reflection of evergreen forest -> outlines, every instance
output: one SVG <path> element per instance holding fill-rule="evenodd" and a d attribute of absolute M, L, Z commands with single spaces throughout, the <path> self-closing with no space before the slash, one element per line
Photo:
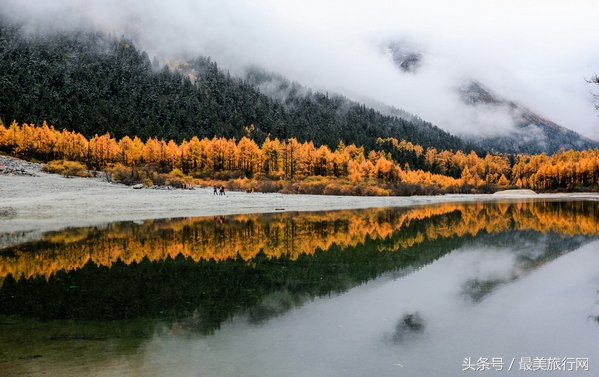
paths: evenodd
<path fill-rule="evenodd" d="M 598 236 L 598 211 L 595 202 L 555 202 L 448 204 L 420 208 L 237 216 L 226 218 L 222 225 L 219 218 L 207 218 L 118 223 L 102 228 L 84 228 L 46 234 L 41 240 L 3 249 L 0 253 L 3 282 L 0 292 L 0 313 L 47 318 L 82 318 L 103 320 L 144 317 L 155 318 L 188 316 L 189 325 L 201 332 L 211 332 L 233 315 L 245 311 L 256 320 L 278 314 L 313 297 L 347 290 L 386 273 L 407 268 L 420 268 L 459 247 L 483 237 L 499 245 L 512 242 L 514 236 L 531 243 L 540 242 L 542 236 L 553 244 L 535 258 L 521 262 L 531 268 L 566 251 L 572 250 L 583 241 Z M 272 295 L 278 297 L 276 307 L 260 305 L 261 300 Z"/>

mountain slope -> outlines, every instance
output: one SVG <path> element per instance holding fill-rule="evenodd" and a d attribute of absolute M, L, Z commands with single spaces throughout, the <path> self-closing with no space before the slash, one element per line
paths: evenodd
<path fill-rule="evenodd" d="M 6 123 L 16 121 L 40 124 L 45 120 L 59 129 L 65 128 L 79 132 L 87 137 L 108 132 L 116 138 L 136 135 L 144 139 L 155 137 L 180 141 L 194 136 L 240 138 L 249 134 L 245 127 L 255 125 L 249 136 L 261 143 L 268 135 L 282 139 L 296 137 L 300 142 L 309 141 L 334 148 L 341 142 L 365 147 L 367 151 L 377 147 L 376 138 L 392 137 L 435 148 L 470 151 L 471 145 L 435 126 L 418 124 L 393 116 L 389 116 L 339 96 L 316 93 L 303 94 L 304 89 L 291 84 L 284 102 L 263 94 L 252 80 L 233 77 L 205 57 L 160 68 L 157 61 L 151 62 L 145 52 L 137 50 L 132 41 L 106 36 L 100 33 L 64 32 L 24 37 L 18 25 L 8 23 L 0 18 L 0 80 L 4 88 L 0 93 L 0 118 Z"/>

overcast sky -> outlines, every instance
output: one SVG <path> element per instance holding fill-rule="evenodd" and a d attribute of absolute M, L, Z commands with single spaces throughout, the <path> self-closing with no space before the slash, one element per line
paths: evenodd
<path fill-rule="evenodd" d="M 317 90 L 340 93 L 355 99 L 370 98 L 401 108 L 454 133 L 490 131 L 509 126 L 509 120 L 499 114 L 473 110 L 459 103 L 454 90 L 465 80 L 474 79 L 503 96 L 517 101 L 558 124 L 599 140 L 599 120 L 590 91 L 599 92 L 599 86 L 586 83 L 585 79 L 599 73 L 599 0 L 462 0 L 458 1 L 426 0 L 415 1 L 397 0 L 342 1 L 338 0 L 250 0 L 168 0 L 3 0 L 0 10 L 25 18 L 37 25 L 49 24 L 55 27 L 89 26 L 134 38 L 141 48 L 158 57 L 201 54 L 209 56 L 221 66 L 237 73 L 250 64 L 256 64 Z M 424 53 L 423 64 L 416 74 L 402 73 L 395 68 L 389 58 L 381 54 L 378 46 L 385 40 L 404 40 Z"/>

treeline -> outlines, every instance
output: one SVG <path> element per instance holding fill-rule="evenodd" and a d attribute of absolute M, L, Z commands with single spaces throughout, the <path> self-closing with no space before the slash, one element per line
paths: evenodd
<path fill-rule="evenodd" d="M 463 183 L 475 186 L 479 186 L 487 184 L 495 184 L 499 186 L 513 186 L 538 190 L 581 189 L 597 190 L 599 183 L 599 148 L 580 151 L 561 149 L 550 156 L 544 153 L 536 155 L 524 154 L 499 154 L 487 153 L 482 159 L 472 150 L 468 155 L 460 151 L 454 152 L 445 150 L 439 151 L 432 147 L 425 150 L 420 146 L 404 141 L 399 142 L 395 139 L 389 138 L 384 140 L 379 138 L 379 144 L 387 144 L 386 150 L 391 150 L 390 155 L 397 161 L 410 161 L 409 167 L 421 169 L 433 173 L 461 179 Z"/>
<path fill-rule="evenodd" d="M 312 142 L 301 143 L 295 138 L 283 140 L 267 138 L 261 145 L 245 136 L 239 140 L 214 137 L 210 139 L 194 137 L 179 144 L 172 140 L 149 138 L 145 143 L 138 137 L 125 136 L 118 140 L 107 134 L 86 139 L 82 134 L 64 129 L 59 131 L 45 123 L 40 127 L 30 124 L 19 125 L 14 121 L 8 128 L 0 124 L 0 151 L 26 158 L 32 158 L 43 161 L 68 160 L 84 163 L 90 168 L 108 171 L 124 183 L 164 184 L 168 173 L 184 182 L 196 179 L 211 179 L 230 180 L 229 188 L 254 188 L 271 191 L 304 192 L 309 188 L 291 182 L 300 180 L 318 186 L 315 193 L 342 194 L 398 195 L 420 193 L 426 188 L 430 193 L 447 192 L 487 192 L 506 187 L 530 188 L 537 190 L 576 189 L 596 190 L 599 182 L 599 149 L 578 152 L 561 150 L 553 155 L 515 155 L 487 154 L 481 158 L 473 151 L 468 154 L 458 151 L 437 150 L 390 138 L 377 140 L 377 144 L 386 147 L 365 153 L 365 148 L 341 143 L 333 151 L 327 146 L 316 147 Z M 366 192 L 354 192 L 351 187 L 372 187 Z M 394 156 L 403 156 L 400 160 L 413 162 L 400 163 Z M 247 127 L 246 133 L 251 134 L 254 127 Z"/>
<path fill-rule="evenodd" d="M 317 147 L 311 142 L 300 143 L 294 138 L 283 140 L 267 138 L 261 146 L 245 136 L 239 140 L 213 137 L 212 139 L 194 137 L 179 144 L 172 140 L 168 141 L 149 138 L 145 143 L 139 138 L 126 136 L 118 140 L 107 134 L 86 139 L 82 134 L 64 129 L 59 131 L 45 123 L 40 127 L 30 124 L 19 125 L 14 121 L 8 129 L 0 124 L 0 151 L 25 158 L 32 158 L 40 161 L 67 160 L 83 163 L 89 168 L 106 171 L 118 181 L 129 183 L 142 182 L 147 185 L 158 185 L 169 184 L 177 186 L 197 179 L 220 180 L 230 180 L 228 187 L 243 189 L 255 188 L 261 191 L 283 191 L 283 182 L 306 180 L 312 183 L 300 187 L 288 185 L 287 192 L 343 194 L 387 195 L 400 192 L 389 191 L 392 185 L 411 184 L 412 195 L 426 186 L 442 188 L 456 188 L 461 182 L 453 178 L 420 170 L 403 169 L 391 160 L 390 153 L 372 151 L 366 155 L 364 147 L 346 146 L 342 143 L 333 151 L 326 146 Z M 339 185 L 333 184 L 325 191 L 330 182 L 323 182 L 313 177 L 341 179 L 345 185 L 343 193 Z M 365 186 L 370 187 L 365 191 L 355 191 L 356 186 L 362 190 Z M 246 133 L 252 133 L 252 127 L 248 127 Z"/>
<path fill-rule="evenodd" d="M 77 32 L 58 32 L 24 37 L 20 26 L 8 22 L 0 16 L 0 117 L 6 125 L 16 118 L 20 122 L 40 124 L 45 120 L 59 128 L 80 133 L 87 138 L 108 133 L 117 138 L 136 136 L 145 141 L 150 138 L 173 140 L 180 143 L 196 136 L 201 139 L 214 137 L 240 140 L 244 135 L 261 145 L 269 136 L 280 140 L 294 138 L 301 142 L 313 142 L 316 147 L 326 145 L 331 149 L 337 147 L 339 141 L 364 147 L 367 152 L 376 148 L 377 137 L 404 139 L 427 148 L 469 151 L 475 147 L 426 122 L 415 123 L 383 114 L 340 96 L 301 91 L 296 86 L 287 90 L 284 100 L 278 100 L 260 92 L 254 76 L 244 79 L 233 77 L 206 58 L 183 62 L 173 62 L 161 67 L 157 60 L 151 61 L 146 53 L 138 50 L 130 40 L 109 37 L 99 33 Z M 255 129 L 248 136 L 244 128 L 252 123 Z"/>

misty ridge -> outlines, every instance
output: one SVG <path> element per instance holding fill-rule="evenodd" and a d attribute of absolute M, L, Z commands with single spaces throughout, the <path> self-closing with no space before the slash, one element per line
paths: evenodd
<path fill-rule="evenodd" d="M 257 89 L 262 93 L 290 108 L 294 106 L 293 99 L 300 98 L 305 98 L 314 102 L 317 96 L 323 95 L 320 93 L 315 93 L 309 88 L 295 81 L 292 82 L 279 73 L 268 72 L 263 68 L 256 66 L 250 66 L 245 69 L 244 74 L 245 80 Z M 365 106 L 373 109 L 384 115 L 404 119 L 419 126 L 428 127 L 434 126 L 430 122 L 426 122 L 418 116 L 409 112 L 370 98 L 361 98 L 361 101 L 352 100 L 340 94 L 325 92 L 324 96 L 339 104 L 337 110 L 339 114 L 345 113 L 355 106 Z"/>

